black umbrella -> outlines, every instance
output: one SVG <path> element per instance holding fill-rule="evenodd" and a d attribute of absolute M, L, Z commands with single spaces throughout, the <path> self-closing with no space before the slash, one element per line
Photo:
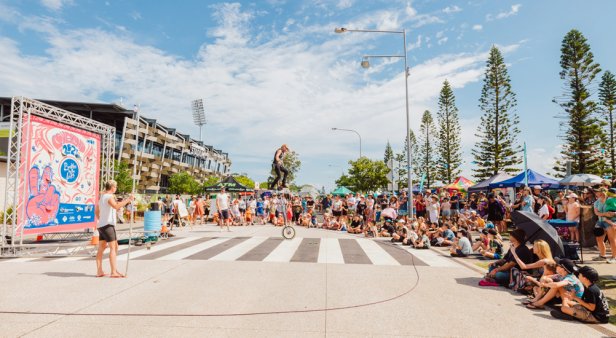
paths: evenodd
<path fill-rule="evenodd" d="M 526 241 L 533 243 L 535 240 L 543 240 L 547 242 L 551 249 L 553 257 L 564 257 L 564 249 L 563 244 L 555 228 L 551 226 L 548 222 L 542 219 L 534 213 L 526 211 L 515 211 L 510 215 L 515 226 L 525 231 L 526 235 Z"/>

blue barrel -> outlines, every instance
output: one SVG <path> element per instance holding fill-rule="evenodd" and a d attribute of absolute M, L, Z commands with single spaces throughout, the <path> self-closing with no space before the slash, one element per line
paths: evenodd
<path fill-rule="evenodd" d="M 156 237 L 160 234 L 162 225 L 161 215 L 161 211 L 146 211 L 144 214 L 144 233 L 145 237 L 156 236 Z"/>

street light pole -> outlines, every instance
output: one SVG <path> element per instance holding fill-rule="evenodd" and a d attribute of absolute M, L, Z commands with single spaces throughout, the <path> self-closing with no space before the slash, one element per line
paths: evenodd
<path fill-rule="evenodd" d="M 364 60 L 360 63 L 363 68 L 368 68 L 369 64 L 368 59 L 378 57 L 393 57 L 404 58 L 405 95 L 406 126 L 407 154 L 408 198 L 407 201 L 407 209 L 411 218 L 414 214 L 413 205 L 412 178 L 412 167 L 413 169 L 411 154 L 412 156 L 410 140 L 410 118 L 409 107 L 408 84 L 409 68 L 408 70 L 406 40 L 406 32 L 405 28 L 401 31 L 383 30 L 349 29 L 342 27 L 338 27 L 333 30 L 337 33 L 353 32 L 370 33 L 384 33 L 401 34 L 403 37 L 403 43 L 404 55 L 372 55 L 364 56 Z"/>
<path fill-rule="evenodd" d="M 359 156 L 361 159 L 362 155 L 362 142 L 361 135 L 355 130 L 351 129 L 347 129 L 332 127 L 331 130 L 336 131 L 347 131 L 356 133 L 359 138 Z"/>

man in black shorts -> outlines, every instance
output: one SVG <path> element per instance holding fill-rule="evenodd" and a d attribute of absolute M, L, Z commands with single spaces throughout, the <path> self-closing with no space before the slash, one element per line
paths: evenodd
<path fill-rule="evenodd" d="M 281 177 L 281 171 L 284 175 L 282 177 L 282 182 L 280 186 L 282 188 L 286 188 L 286 181 L 289 171 L 283 166 L 283 160 L 284 156 L 289 150 L 288 146 L 284 143 L 275 153 L 275 154 L 272 166 L 273 166 L 276 176 L 275 178 L 269 187 L 270 190 L 277 188 L 277 185 Z"/>

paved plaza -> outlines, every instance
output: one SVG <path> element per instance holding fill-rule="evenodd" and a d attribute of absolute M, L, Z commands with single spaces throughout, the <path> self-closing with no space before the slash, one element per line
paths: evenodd
<path fill-rule="evenodd" d="M 94 259 L 81 257 L 0 259 L 0 284 L 5 285 L 0 292 L 0 337 L 75 337 L 98 336 L 131 337 L 151 336 L 164 337 L 206 336 L 253 337 L 326 337 L 405 336 L 477 336 L 480 331 L 494 337 L 503 336 L 561 337 L 561 332 L 577 332 L 579 337 L 610 336 L 610 325 L 592 326 L 552 319 L 547 311 L 530 311 L 521 305 L 523 297 L 498 288 L 483 288 L 476 286 L 482 275 L 466 263 L 446 257 L 434 250 L 420 251 L 398 247 L 384 241 L 317 229 L 298 228 L 294 240 L 281 240 L 281 229 L 270 226 L 234 227 L 232 232 L 221 232 L 213 224 L 175 231 L 176 236 L 147 248 L 133 247 L 127 279 L 95 278 Z M 127 249 L 122 248 L 119 259 L 122 272 L 126 263 Z"/>

